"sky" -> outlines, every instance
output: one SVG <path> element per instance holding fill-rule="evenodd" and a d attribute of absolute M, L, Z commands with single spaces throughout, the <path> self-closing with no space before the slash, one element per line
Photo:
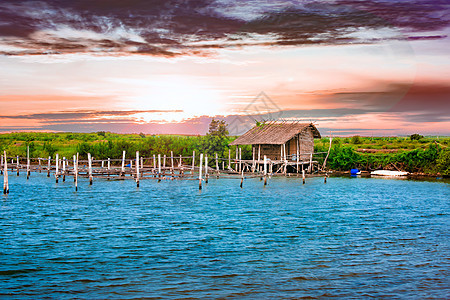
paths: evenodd
<path fill-rule="evenodd" d="M 36 1 L 2 0 L 0 4 L 0 132 L 25 131 L 59 131 L 82 132 L 108 131 L 122 133 L 166 134 L 205 134 L 212 117 L 226 120 L 231 134 L 241 134 L 259 120 L 289 120 L 315 123 L 322 135 L 337 135 L 392 136 L 418 133 L 426 135 L 450 135 L 450 1 L 357 1 L 181 0 L 70 0 L 48 0 Z"/>

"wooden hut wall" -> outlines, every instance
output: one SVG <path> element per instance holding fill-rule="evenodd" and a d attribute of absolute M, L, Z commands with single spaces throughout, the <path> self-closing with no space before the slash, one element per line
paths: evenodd
<path fill-rule="evenodd" d="M 289 159 L 295 158 L 297 151 L 297 136 L 299 139 L 299 145 L 300 161 L 308 161 L 310 158 L 310 153 L 313 153 L 314 147 L 314 136 L 311 128 L 307 128 L 286 143 L 286 151 L 289 156 Z"/>

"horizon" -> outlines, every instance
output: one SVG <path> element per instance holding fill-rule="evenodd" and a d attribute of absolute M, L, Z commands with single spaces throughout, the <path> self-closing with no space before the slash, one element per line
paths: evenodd
<path fill-rule="evenodd" d="M 191 2 L 187 5 L 175 0 L 165 1 L 135 1 L 129 4 L 113 1 L 97 3 L 81 0 L 64 3 L 48 0 L 36 2 L 4 0 L 0 4 L 0 61 L 3 67 L 0 71 L 0 132 L 99 132 L 186 135 L 204 135 L 212 118 L 224 119 L 229 125 L 230 134 L 239 135 L 249 129 L 256 120 L 299 120 L 315 123 L 322 135 L 328 136 L 330 131 L 341 136 L 407 136 L 416 133 L 426 136 L 450 136 L 450 58 L 448 54 L 450 43 L 450 4 L 440 1 L 278 1 L 258 0 L 253 2 L 220 0 Z"/>

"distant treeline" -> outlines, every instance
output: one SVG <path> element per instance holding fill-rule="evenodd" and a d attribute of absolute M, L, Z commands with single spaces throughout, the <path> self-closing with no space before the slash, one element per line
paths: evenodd
<path fill-rule="evenodd" d="M 228 145 L 237 137 L 229 136 L 226 130 L 226 124 L 221 121 L 215 121 L 210 127 L 209 133 L 203 136 L 152 135 L 138 134 L 116 134 L 107 132 L 85 133 L 18 133 L 0 134 L 0 151 L 6 150 L 8 155 L 26 157 L 27 146 L 30 146 L 30 157 L 55 157 L 56 152 L 61 156 L 71 157 L 78 152 L 85 159 L 90 152 L 96 159 L 120 158 L 124 149 L 127 154 L 127 158 L 133 158 L 138 150 L 142 157 L 151 157 L 155 154 L 168 155 L 173 151 L 174 156 L 191 157 L 194 150 L 198 153 L 204 153 L 212 157 L 217 153 L 220 158 L 227 158 L 230 149 L 231 157 L 235 157 L 235 148 Z M 364 137 L 356 136 L 348 138 L 333 138 L 330 154 L 327 161 L 327 168 L 334 170 L 348 170 L 352 168 L 358 168 L 362 170 L 388 169 L 435 174 L 450 175 L 450 138 L 424 137 L 418 134 L 407 137 Z M 323 138 L 315 141 L 315 152 L 327 152 L 329 148 L 329 138 Z M 242 159 L 252 159 L 252 154 L 251 146 L 243 146 L 242 151 Z M 322 164 L 326 155 L 322 153 L 313 158 Z M 361 149 L 375 149 L 373 154 Z"/>

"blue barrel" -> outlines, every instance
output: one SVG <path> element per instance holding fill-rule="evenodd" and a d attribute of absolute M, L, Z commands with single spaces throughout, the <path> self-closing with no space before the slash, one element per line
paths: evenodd
<path fill-rule="evenodd" d="M 360 170 L 359 172 L 359 169 L 351 169 L 351 175 L 355 175 L 359 174 Z"/>

